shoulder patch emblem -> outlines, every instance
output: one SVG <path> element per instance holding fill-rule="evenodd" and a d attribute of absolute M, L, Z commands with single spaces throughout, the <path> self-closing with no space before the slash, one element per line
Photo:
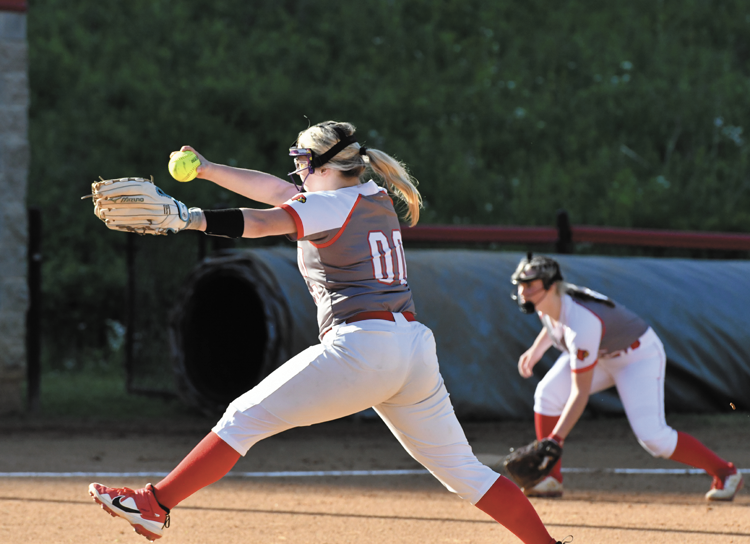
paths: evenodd
<path fill-rule="evenodd" d="M 577 358 L 582 361 L 586 359 L 589 355 L 589 352 L 585 350 L 579 349 L 577 352 Z"/>
<path fill-rule="evenodd" d="M 291 199 L 291 200 L 301 202 L 299 203 L 304 203 L 306 202 L 306 198 L 303 194 L 299 194 Z"/>

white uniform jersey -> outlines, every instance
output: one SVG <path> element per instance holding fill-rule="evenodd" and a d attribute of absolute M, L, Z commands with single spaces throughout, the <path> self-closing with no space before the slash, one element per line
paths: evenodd
<path fill-rule="evenodd" d="M 344 322 L 349 318 L 364 311 L 416 312 L 407 280 L 407 270 L 398 218 L 391 199 L 385 190 L 371 180 L 364 184 L 337 190 L 298 194 L 281 206 L 294 220 L 297 227 L 298 265 L 317 306 L 317 318 L 321 336 L 333 326 Z"/>
<path fill-rule="evenodd" d="M 546 314 L 538 313 L 555 347 L 570 354 L 570 366 L 574 373 L 590 369 L 600 358 L 628 348 L 642 336 L 649 328 L 648 324 L 627 308 L 617 303 L 612 307 L 600 302 L 582 299 L 565 294 L 561 298 L 562 302 L 559 320 L 555 323 Z"/>

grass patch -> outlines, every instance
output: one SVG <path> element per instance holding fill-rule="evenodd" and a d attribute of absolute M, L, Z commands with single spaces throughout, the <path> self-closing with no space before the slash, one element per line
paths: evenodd
<path fill-rule="evenodd" d="M 78 418 L 90 420 L 112 420 L 192 418 L 197 416 L 178 400 L 130 394 L 126 390 L 124 374 L 110 371 L 98 373 L 90 371 L 55 371 L 43 373 L 41 384 L 39 416 L 46 418 L 51 417 Z"/>

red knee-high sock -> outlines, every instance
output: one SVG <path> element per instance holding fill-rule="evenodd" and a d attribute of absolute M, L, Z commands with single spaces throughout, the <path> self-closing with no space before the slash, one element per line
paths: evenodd
<path fill-rule="evenodd" d="M 210 432 L 179 464 L 175 469 L 160 482 L 154 486 L 157 499 L 162 506 L 171 509 L 185 499 L 199 490 L 221 479 L 238 461 L 240 454 L 214 433 Z"/>
<path fill-rule="evenodd" d="M 547 416 L 535 412 L 534 416 L 536 436 L 539 441 L 543 438 L 549 437 L 554 429 L 560 417 L 561 416 Z M 561 460 L 559 460 L 552 469 L 550 475 L 560 482 L 563 481 L 561 470 Z"/>
<path fill-rule="evenodd" d="M 526 544 L 553 544 L 557 542 L 549 534 L 534 508 L 526 497 L 517 486 L 501 475 L 483 497 L 474 505 L 504 526 Z"/>
<path fill-rule="evenodd" d="M 720 458 L 712 451 L 695 438 L 688 434 L 678 431 L 678 440 L 676 448 L 670 458 L 672 460 L 705 470 L 709 474 L 723 479 L 734 472 L 734 466 Z"/>

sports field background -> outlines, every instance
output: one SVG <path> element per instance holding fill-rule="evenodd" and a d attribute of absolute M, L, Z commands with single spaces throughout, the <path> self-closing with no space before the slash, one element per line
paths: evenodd
<path fill-rule="evenodd" d="M 107 517 L 85 493 L 89 481 L 138 487 L 172 469 L 214 423 L 191 415 L 178 403 L 125 395 L 122 371 L 127 301 L 126 235 L 106 230 L 80 198 L 98 177 L 148 176 L 190 206 L 217 207 L 248 204 L 208 184 L 173 182 L 165 171 L 169 152 L 188 143 L 215 160 L 284 175 L 290 169 L 285 150 L 308 121 L 349 119 L 366 135 L 365 144 L 397 156 L 411 167 L 426 201 L 423 224 L 551 225 L 557 209 L 567 209 L 574 224 L 737 232 L 750 231 L 749 151 L 744 124 L 749 115 L 750 12 L 744 0 L 615 3 L 465 0 L 349 3 L 332 0 L 281 2 L 275 0 L 165 1 L 30 0 L 28 14 L 31 160 L 27 202 L 43 215 L 43 374 L 40 413 L 0 417 L 0 543 L 143 542 L 124 521 Z M 518 541 L 476 509 L 454 497 L 427 474 L 272 477 L 275 472 L 419 470 L 378 421 L 348 420 L 289 432 L 257 445 L 235 470 L 266 475 L 226 479 L 196 494 L 175 510 L 164 543 L 509 543 Z M 575 543 L 750 543 L 750 494 L 744 489 L 731 504 L 705 504 L 708 476 L 643 472 L 682 467 L 650 456 L 638 446 L 624 419 L 583 419 L 567 441 L 564 466 L 593 472 L 566 472 L 564 499 L 532 501 L 556 538 L 574 535 Z M 139 324 L 136 353 L 163 360 L 166 300 L 179 286 L 201 253 L 194 238 L 138 240 Z M 672 426 L 690 433 L 745 471 L 750 467 L 750 415 L 744 411 L 717 415 L 667 415 Z M 469 438 L 478 454 L 495 457 L 534 438 L 532 420 L 517 422 L 465 422 Z M 747 253 L 659 250 L 654 256 L 747 259 Z M 170 261 L 156 277 L 145 244 Z M 578 244 L 575 252 L 593 254 L 615 250 Z M 617 255 L 645 254 L 637 248 L 624 248 Z M 156 476 L 124 477 L 124 472 L 148 472 Z M 620 468 L 637 469 L 632 475 L 611 473 Z M 114 473 L 109 476 L 77 476 L 73 473 Z M 181 261 L 170 256 L 185 246 Z"/>
<path fill-rule="evenodd" d="M 285 176 L 292 166 L 286 151 L 302 128 L 329 118 L 351 121 L 363 142 L 407 163 L 426 202 L 420 224 L 552 226 L 558 209 L 567 209 L 572 224 L 661 229 L 750 232 L 749 150 L 745 123 L 750 116 L 748 58 L 750 47 L 750 13 L 746 0 L 659 2 L 640 0 L 627 2 L 476 0 L 342 1 L 225 0 L 221 2 L 136 0 L 108 3 L 97 0 L 30 0 L 28 13 L 30 162 L 28 204 L 40 208 L 43 217 L 42 314 L 44 368 L 64 372 L 119 365 L 127 313 L 126 234 L 108 231 L 93 214 L 90 202 L 79 200 L 99 177 L 150 176 L 169 194 L 194 207 L 258 206 L 202 180 L 179 184 L 167 172 L 168 153 L 188 143 L 210 160 Z M 197 238 L 184 234 L 138 241 L 135 261 L 138 313 L 135 350 L 142 361 L 164 356 L 164 308 L 197 260 Z M 658 249 L 657 256 L 748 258 L 748 253 Z M 637 249 L 576 244 L 576 253 L 650 254 Z M 159 262 L 163 273 L 152 282 L 153 262 Z M 162 386 L 161 376 L 155 376 L 151 388 Z"/>
<path fill-rule="evenodd" d="M 260 474 L 253 477 L 228 477 L 192 496 L 172 511 L 172 523 L 162 542 L 204 544 L 208 542 L 256 544 L 292 542 L 302 544 L 463 543 L 490 544 L 519 542 L 484 514 L 448 492 L 428 474 L 378 475 L 381 471 L 420 469 L 379 421 L 347 419 L 307 428 L 295 429 L 260 443 L 238 462 L 233 472 Z M 139 487 L 160 476 L 124 477 L 113 475 L 63 477 L 67 473 L 168 472 L 211 428 L 208 419 L 176 422 L 155 419 L 127 422 L 0 421 L 2 471 L 56 473 L 33 477 L 0 477 L 0 541 L 14 544 L 44 542 L 88 544 L 108 542 L 145 542 L 125 521 L 108 516 L 88 497 L 87 486 L 92 480 L 115 486 Z M 649 456 L 637 443 L 623 418 L 581 420 L 566 443 L 564 468 L 581 468 L 593 472 L 565 473 L 565 496 L 561 499 L 531 499 L 555 538 L 573 534 L 575 544 L 647 542 L 651 544 L 750 543 L 750 493 L 743 489 L 732 503 L 705 503 L 703 495 L 711 484 L 708 475 L 643 474 L 644 470 L 682 469 L 682 465 Z M 692 434 L 741 468 L 750 466 L 750 416 L 741 413 L 717 416 L 673 416 L 670 424 Z M 466 423 L 467 436 L 481 458 L 498 455 L 533 438 L 533 422 Z M 273 477 L 279 472 L 377 471 L 375 476 L 313 476 Z M 639 469 L 636 474 L 614 474 L 605 470 L 616 468 Z"/>

